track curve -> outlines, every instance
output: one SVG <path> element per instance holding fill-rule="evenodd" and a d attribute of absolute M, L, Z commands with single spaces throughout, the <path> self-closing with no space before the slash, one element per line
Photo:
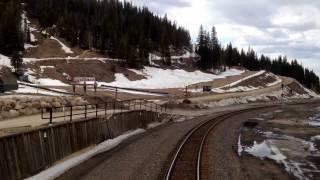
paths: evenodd
<path fill-rule="evenodd" d="M 201 176 L 201 165 L 203 148 L 206 142 L 206 140 L 210 132 L 211 132 L 221 123 L 225 120 L 236 115 L 246 112 L 249 112 L 254 110 L 267 108 L 271 106 L 265 106 L 263 107 L 259 107 L 248 109 L 235 111 L 226 113 L 218 116 L 214 118 L 199 124 L 199 125 L 189 131 L 185 137 L 179 145 L 175 153 L 165 176 L 164 180 L 182 180 L 180 179 L 188 180 L 192 180 L 196 179 L 198 180 L 202 179 Z"/>

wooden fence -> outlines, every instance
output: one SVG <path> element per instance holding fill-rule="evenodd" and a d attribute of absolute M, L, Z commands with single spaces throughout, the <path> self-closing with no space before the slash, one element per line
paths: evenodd
<path fill-rule="evenodd" d="M 149 111 L 131 111 L 114 115 L 109 119 L 97 118 L 86 120 L 77 121 L 54 125 L 49 127 L 40 128 L 30 131 L 0 138 L 0 180 L 9 180 L 22 179 L 33 175 L 51 166 L 56 162 L 73 153 L 95 144 L 97 144 L 105 140 L 113 138 L 122 134 L 127 131 L 139 128 L 144 128 L 150 123 L 161 119 L 160 115 L 157 113 Z"/>

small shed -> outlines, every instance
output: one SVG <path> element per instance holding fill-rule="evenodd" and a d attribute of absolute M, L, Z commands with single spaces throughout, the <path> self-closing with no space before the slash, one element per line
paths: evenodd
<path fill-rule="evenodd" d="M 16 75 L 9 69 L 11 68 L 5 67 L 0 67 L 0 93 L 3 93 L 7 91 L 16 90 L 18 89 L 18 85 Z"/>

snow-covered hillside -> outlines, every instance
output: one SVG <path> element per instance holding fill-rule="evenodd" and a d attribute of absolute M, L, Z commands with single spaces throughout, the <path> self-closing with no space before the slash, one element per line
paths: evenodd
<path fill-rule="evenodd" d="M 146 79 L 135 81 L 131 81 L 122 74 L 119 73 L 115 74 L 116 78 L 115 82 L 107 83 L 99 83 L 105 85 L 124 87 L 129 88 L 153 89 L 176 88 L 183 88 L 186 86 L 196 83 L 210 81 L 217 79 L 225 78 L 229 76 L 241 75 L 244 71 L 239 70 L 235 69 L 230 69 L 223 73 L 217 75 L 206 73 L 200 71 L 188 72 L 184 70 L 177 69 L 173 70 L 169 69 L 164 69 L 146 66 L 143 70 L 135 70 L 131 69 L 131 71 L 135 72 L 136 74 L 144 76 Z"/>

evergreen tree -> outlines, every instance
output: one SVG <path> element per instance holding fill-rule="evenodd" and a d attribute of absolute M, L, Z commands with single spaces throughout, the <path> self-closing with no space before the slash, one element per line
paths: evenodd
<path fill-rule="evenodd" d="M 12 58 L 11 59 L 11 64 L 14 68 L 17 73 L 17 69 L 18 71 L 22 66 L 23 61 L 21 53 L 17 51 L 16 50 L 13 54 Z"/>

